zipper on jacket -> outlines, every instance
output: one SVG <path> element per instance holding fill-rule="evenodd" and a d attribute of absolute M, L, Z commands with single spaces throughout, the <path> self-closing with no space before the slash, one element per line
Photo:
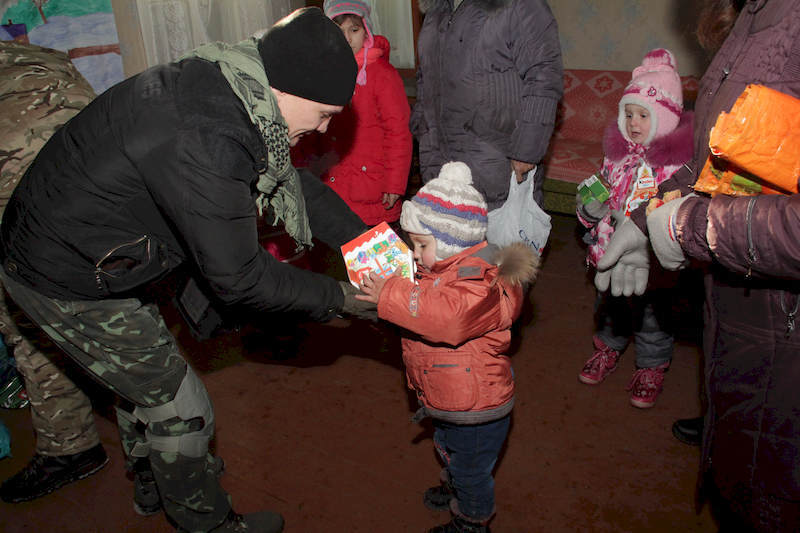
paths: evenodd
<path fill-rule="evenodd" d="M 748 248 L 747 252 L 748 268 L 745 278 L 749 280 L 752 276 L 752 265 L 756 262 L 758 258 L 753 244 L 751 218 L 757 196 L 753 196 L 749 201 L 747 208 L 746 217 L 747 239 Z"/>
<path fill-rule="evenodd" d="M 793 309 L 791 311 L 787 310 L 785 305 L 784 298 L 786 291 L 781 291 L 780 300 L 781 310 L 786 314 L 787 318 L 785 336 L 788 340 L 795 328 L 795 317 L 797 312 L 800 305 L 800 296 L 795 295 L 795 301 Z"/>
<path fill-rule="evenodd" d="M 124 247 L 136 245 L 150 238 L 146 234 L 133 241 L 120 244 L 116 246 L 104 254 L 95 264 L 95 279 L 98 290 L 102 291 L 104 290 L 102 281 L 99 274 L 103 271 L 101 267 L 102 263 L 120 249 Z M 147 250 L 147 258 L 150 259 L 150 244 L 148 241 Z"/>

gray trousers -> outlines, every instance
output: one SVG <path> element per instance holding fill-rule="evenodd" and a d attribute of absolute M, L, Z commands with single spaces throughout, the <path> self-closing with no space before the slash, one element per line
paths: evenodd
<path fill-rule="evenodd" d="M 121 397 L 140 408 L 158 408 L 173 400 L 188 371 L 187 363 L 180 353 L 174 338 L 167 328 L 156 306 L 144 304 L 135 298 L 88 301 L 66 301 L 49 298 L 12 280 L 0 268 L 0 277 L 9 294 L 21 309 L 48 334 L 54 343 L 93 377 Z M 180 452 L 151 450 L 148 455 L 165 512 L 181 528 L 188 531 L 208 531 L 223 522 L 231 507 L 228 495 L 219 484 L 214 457 L 207 453 L 207 443 L 201 454 L 186 455 Z M 147 449 L 153 439 L 190 436 L 199 432 L 207 425 L 202 418 L 184 419 L 177 417 L 137 425 L 130 413 L 118 410 L 118 423 L 123 449 L 130 462 L 133 449 Z M 193 390 L 190 403 L 211 405 L 207 393 L 203 387 Z"/>
<path fill-rule="evenodd" d="M 651 289 L 641 296 L 628 297 L 614 297 L 607 292 L 597 294 L 595 317 L 597 326 L 596 335 L 609 347 L 620 352 L 624 352 L 633 336 L 635 348 L 637 368 L 653 368 L 672 361 L 674 342 L 669 318 L 671 311 L 671 295 L 668 289 Z"/>

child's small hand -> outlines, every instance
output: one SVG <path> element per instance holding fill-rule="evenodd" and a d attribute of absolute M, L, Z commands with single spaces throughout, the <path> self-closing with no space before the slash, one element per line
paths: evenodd
<path fill-rule="evenodd" d="M 379 300 L 380 294 L 387 280 L 371 272 L 362 278 L 360 289 L 364 295 L 356 295 L 355 298 L 361 300 L 371 302 L 377 304 Z"/>
<path fill-rule="evenodd" d="M 392 208 L 401 196 L 398 194 L 392 193 L 388 193 L 384 192 L 382 195 L 382 203 L 387 211 Z"/>

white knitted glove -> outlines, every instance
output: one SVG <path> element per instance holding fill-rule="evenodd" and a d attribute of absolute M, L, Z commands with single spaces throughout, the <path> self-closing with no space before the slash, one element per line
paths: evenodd
<path fill-rule="evenodd" d="M 644 294 L 646 288 L 649 274 L 649 260 L 648 239 L 629 218 L 625 218 L 617 227 L 612 235 L 605 253 L 598 263 L 594 281 L 597 289 L 602 292 L 606 291 L 610 286 L 612 296 L 627 296 Z"/>
<path fill-rule="evenodd" d="M 685 267 L 688 262 L 677 239 L 674 222 L 674 218 L 680 205 L 687 199 L 697 195 L 693 193 L 686 196 L 666 203 L 652 211 L 647 217 L 647 225 L 650 241 L 655 254 L 662 266 L 668 270 L 679 270 Z"/>

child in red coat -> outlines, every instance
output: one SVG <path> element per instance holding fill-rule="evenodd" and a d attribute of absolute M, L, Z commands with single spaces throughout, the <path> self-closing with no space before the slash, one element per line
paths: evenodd
<path fill-rule="evenodd" d="M 374 275 L 364 278 L 358 299 L 377 303 L 379 317 L 406 329 L 402 343 L 408 386 L 415 391 L 421 407 L 415 419 L 429 416 L 433 419 L 435 447 L 444 464 L 440 484 L 425 491 L 424 502 L 429 509 L 452 511 L 451 523 L 431 529 L 432 533 L 458 532 L 489 533 L 488 523 L 495 511 L 493 470 L 500 450 L 507 437 L 514 400 L 514 382 L 510 359 L 507 354 L 511 339 L 511 326 L 519 314 L 524 297 L 523 285 L 531 282 L 538 268 L 538 256 L 522 242 L 500 249 L 486 242 L 487 206 L 483 197 L 472 185 L 471 171 L 464 162 L 450 162 L 443 166 L 438 177 L 430 181 L 409 201 L 404 202 L 400 222 L 414 246 L 414 258 L 418 266 L 417 283 L 396 275 L 386 280 Z"/>
<path fill-rule="evenodd" d="M 401 206 L 398 201 L 406 192 L 412 153 L 412 138 L 409 128 L 410 109 L 402 80 L 397 71 L 389 62 L 390 44 L 382 35 L 373 35 L 370 18 L 370 8 L 365 2 L 357 0 L 344 1 L 326 0 L 324 6 L 326 15 L 339 25 L 352 48 L 359 67 L 355 91 L 350 105 L 332 120 L 325 135 L 313 135 L 303 140 L 293 152 L 295 166 L 308 166 L 342 197 L 349 206 L 367 225 L 372 226 L 384 221 L 391 223 L 399 219 Z"/>

